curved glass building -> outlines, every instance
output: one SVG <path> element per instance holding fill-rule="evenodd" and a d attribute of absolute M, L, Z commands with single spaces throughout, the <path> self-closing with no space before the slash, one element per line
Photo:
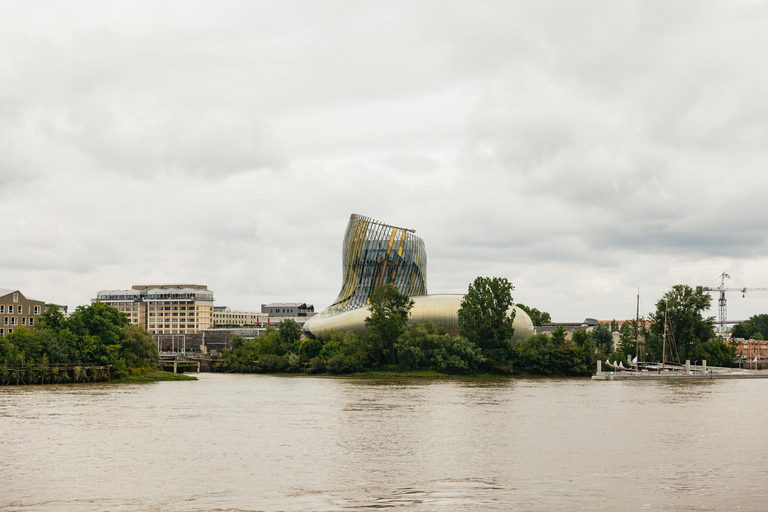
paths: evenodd
<path fill-rule="evenodd" d="M 341 289 L 335 301 L 322 314 L 330 314 L 339 313 L 367 306 L 369 297 L 377 286 L 384 284 L 394 284 L 401 293 L 411 296 L 426 295 L 426 254 L 423 241 L 415 235 L 413 230 L 391 226 L 363 216 L 352 214 L 348 223 L 344 239 L 342 261 L 343 281 Z"/>
<path fill-rule="evenodd" d="M 427 258 L 423 241 L 414 234 L 414 230 L 388 225 L 366 217 L 352 214 L 348 223 L 342 247 L 342 287 L 334 302 L 327 308 L 307 321 L 303 328 L 311 335 L 316 335 L 323 331 L 333 330 L 366 332 L 365 320 L 369 314 L 368 308 L 370 295 L 379 284 L 394 284 L 401 293 L 409 295 L 414 301 L 408 324 L 418 324 L 429 320 L 453 335 L 458 335 L 458 315 L 463 295 L 427 295 Z M 511 307 L 515 312 L 513 340 L 525 339 L 533 335 L 533 325 L 529 316 L 519 308 Z"/>

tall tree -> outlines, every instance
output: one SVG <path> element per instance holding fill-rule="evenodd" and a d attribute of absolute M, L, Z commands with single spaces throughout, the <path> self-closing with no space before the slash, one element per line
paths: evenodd
<path fill-rule="evenodd" d="M 480 348 L 483 356 L 494 369 L 502 370 L 511 358 L 512 352 L 510 341 L 514 331 L 513 325 L 514 311 L 509 311 L 513 304 L 512 293 L 514 286 L 505 278 L 498 278 L 478 277 L 469 285 L 467 294 L 463 298 L 458 314 L 458 322 L 461 335 Z"/>
<path fill-rule="evenodd" d="M 302 333 L 302 327 L 293 319 L 288 318 L 281 321 L 278 326 L 278 332 L 281 344 L 287 345 L 291 345 L 299 341 Z"/>
<path fill-rule="evenodd" d="M 707 359 L 707 348 L 715 337 L 713 317 L 704 317 L 703 312 L 710 308 L 711 296 L 700 290 L 695 290 L 688 285 L 676 285 L 659 300 L 656 305 L 656 310 L 651 316 L 652 323 L 651 331 L 659 340 L 664 332 L 664 320 L 666 311 L 667 325 L 667 360 L 672 360 L 671 354 L 682 362 L 687 359 L 694 360 Z M 662 355 L 657 343 L 650 344 L 657 352 L 652 354 L 659 361 Z"/>
<path fill-rule="evenodd" d="M 371 354 L 376 364 L 396 364 L 396 354 L 395 343 L 400 335 L 404 332 L 410 312 L 414 302 L 410 297 L 402 293 L 392 284 L 378 285 L 370 297 L 369 316 L 365 321 L 368 331 L 368 337 L 371 347 Z"/>
<path fill-rule="evenodd" d="M 121 337 L 121 329 L 129 324 L 128 317 L 117 309 L 99 302 L 95 302 L 88 306 L 78 306 L 76 310 L 67 321 L 67 325 L 76 335 L 81 336 L 89 335 L 94 336 L 100 340 L 104 345 L 112 345 L 119 344 Z"/>
<path fill-rule="evenodd" d="M 529 307 L 523 304 L 519 303 L 516 306 L 526 312 L 531 319 L 534 326 L 540 326 L 544 323 L 547 323 L 551 322 L 551 315 L 547 312 L 538 310 L 537 308 Z"/>
<path fill-rule="evenodd" d="M 607 326 L 603 324 L 596 325 L 592 332 L 592 337 L 594 340 L 597 348 L 605 355 L 610 355 L 613 351 L 613 335 L 611 329 Z"/>
<path fill-rule="evenodd" d="M 157 344 L 154 340 L 151 334 L 141 327 L 134 325 L 127 325 L 121 329 L 121 334 L 119 354 L 125 360 L 129 367 L 156 367 L 159 361 L 159 355 Z"/>

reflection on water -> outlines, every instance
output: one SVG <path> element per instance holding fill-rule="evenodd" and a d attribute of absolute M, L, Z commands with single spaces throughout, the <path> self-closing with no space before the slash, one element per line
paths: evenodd
<path fill-rule="evenodd" d="M 0 388 L 0 510 L 88 511 L 317 510 L 411 509 L 416 510 L 750 510 L 764 510 L 766 469 L 768 382 L 762 380 L 677 382 L 597 382 L 568 379 L 478 379 L 434 380 L 317 378 L 201 374 L 200 381 L 126 385 L 98 384 Z"/>

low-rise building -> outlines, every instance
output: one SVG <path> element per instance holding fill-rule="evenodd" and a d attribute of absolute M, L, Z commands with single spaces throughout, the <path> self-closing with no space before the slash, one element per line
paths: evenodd
<path fill-rule="evenodd" d="M 19 290 L 5 289 L 0 289 L 0 335 L 6 335 L 11 333 L 16 329 L 20 327 L 34 328 L 45 309 L 45 305 L 44 301 L 35 300 L 27 297 Z"/>
<path fill-rule="evenodd" d="M 308 317 L 314 315 L 314 306 L 303 303 L 273 303 L 269 304 L 261 304 L 261 312 L 267 314 L 272 317 Z"/>
<path fill-rule="evenodd" d="M 259 327 L 267 325 L 269 316 L 267 313 L 248 312 L 240 311 L 234 311 L 230 308 L 226 306 L 214 306 L 213 313 L 213 327 L 239 327 L 248 326 Z"/>

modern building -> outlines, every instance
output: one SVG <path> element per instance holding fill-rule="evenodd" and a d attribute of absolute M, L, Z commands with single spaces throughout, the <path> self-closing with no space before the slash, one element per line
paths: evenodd
<path fill-rule="evenodd" d="M 366 217 L 352 214 L 348 223 L 342 248 L 342 266 L 343 280 L 341 289 L 335 301 L 327 308 L 307 321 L 303 327 L 309 335 L 316 335 L 325 330 L 348 330 L 360 332 L 366 332 L 365 320 L 369 314 L 368 307 L 370 295 L 377 286 L 383 284 L 394 284 L 401 293 L 409 295 L 415 301 L 408 322 L 413 325 L 429 320 L 453 335 L 458 334 L 458 315 L 463 295 L 427 295 L 427 258 L 423 241 L 414 234 L 414 230 L 388 225 Z M 533 325 L 529 316 L 522 310 L 513 306 L 510 310 L 515 312 L 513 340 L 526 339 L 533 334 Z"/>
<path fill-rule="evenodd" d="M 0 288 L 0 335 L 6 335 L 11 333 L 20 327 L 26 327 L 32 329 L 36 325 L 45 309 L 45 302 L 27 298 L 20 290 L 4 289 Z"/>
<path fill-rule="evenodd" d="M 213 291 L 207 289 L 207 285 L 181 284 L 169 285 L 135 285 L 129 290 L 100 290 L 93 302 L 101 302 L 114 307 L 127 315 L 131 323 L 145 328 L 152 334 L 194 334 L 200 329 L 212 328 L 213 320 Z"/>
<path fill-rule="evenodd" d="M 273 317 L 303 317 L 312 316 L 314 313 L 314 306 L 303 303 L 273 303 L 269 304 L 261 304 L 261 313 Z"/>

